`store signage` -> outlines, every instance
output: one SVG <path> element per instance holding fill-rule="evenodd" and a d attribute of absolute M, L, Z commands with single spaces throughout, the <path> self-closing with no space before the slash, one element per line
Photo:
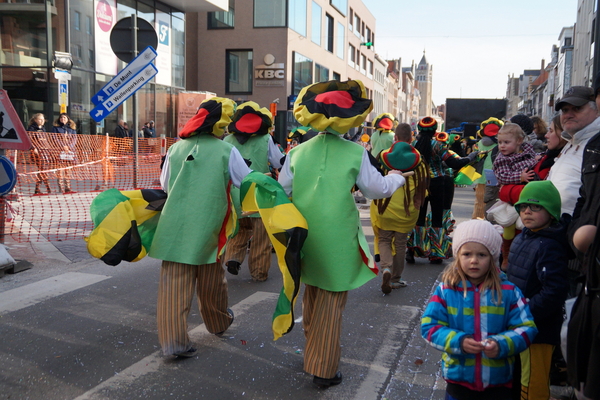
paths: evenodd
<path fill-rule="evenodd" d="M 284 86 L 285 82 L 284 80 L 285 76 L 285 63 L 275 63 L 275 57 L 268 53 L 264 58 L 264 64 L 256 66 L 254 72 L 254 76 L 255 86 L 259 87 L 280 86 Z"/>

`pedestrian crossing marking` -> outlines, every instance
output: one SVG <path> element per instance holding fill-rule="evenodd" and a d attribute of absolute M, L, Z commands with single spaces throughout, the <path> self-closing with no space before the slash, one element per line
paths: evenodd
<path fill-rule="evenodd" d="M 126 387 L 130 383 L 141 377 L 150 373 L 157 372 L 164 363 L 165 358 L 160 350 L 144 358 L 83 394 L 77 397 L 75 400 L 85 400 L 104 399 L 103 389 L 113 389 L 122 386 Z M 235 315 L 236 319 L 247 311 L 253 306 L 264 301 L 277 301 L 278 297 L 278 293 L 263 292 L 259 291 L 249 296 L 235 305 L 231 307 Z M 192 342 L 199 342 L 216 337 L 207 331 L 204 324 L 200 324 L 188 333 Z"/>
<path fill-rule="evenodd" d="M 111 276 L 76 272 L 71 272 L 46 279 L 0 293 L 0 315 L 15 311 L 37 304 L 41 302 L 111 278 Z"/>

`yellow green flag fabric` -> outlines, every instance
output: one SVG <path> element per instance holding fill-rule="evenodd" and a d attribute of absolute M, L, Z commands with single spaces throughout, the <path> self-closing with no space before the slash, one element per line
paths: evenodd
<path fill-rule="evenodd" d="M 481 174 L 477 172 L 477 171 L 473 165 L 467 165 L 461 169 L 460 169 L 455 179 L 455 183 L 459 185 L 469 185 L 471 184 L 482 176 Z"/>
<path fill-rule="evenodd" d="M 90 206 L 90 212 L 94 227 L 89 237 L 85 237 L 88 251 L 93 257 L 100 259 L 109 265 L 117 265 L 123 260 L 131 262 L 138 261 L 146 255 L 152 242 L 160 214 L 167 197 L 163 190 L 147 189 L 128 191 L 120 191 L 116 189 L 110 189 L 99 194 L 92 202 Z"/>
<path fill-rule="evenodd" d="M 308 233 L 307 223 L 305 219 L 288 198 L 282 186 L 272 178 L 258 172 L 252 172 L 245 177 L 240 187 L 242 208 L 243 212 L 259 212 L 267 232 L 275 250 L 278 262 L 283 278 L 283 284 L 273 317 L 272 324 L 274 340 L 291 331 L 294 325 L 294 306 L 299 293 L 301 273 L 301 250 Z"/>

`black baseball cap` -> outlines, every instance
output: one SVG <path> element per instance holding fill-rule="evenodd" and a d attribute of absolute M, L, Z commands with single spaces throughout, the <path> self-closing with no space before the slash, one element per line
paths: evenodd
<path fill-rule="evenodd" d="M 584 106 L 587 102 L 595 100 L 595 91 L 591 87 L 581 86 L 573 86 L 567 90 L 563 98 L 558 101 L 555 106 L 555 110 L 558 111 L 566 104 L 570 104 L 574 106 Z"/>

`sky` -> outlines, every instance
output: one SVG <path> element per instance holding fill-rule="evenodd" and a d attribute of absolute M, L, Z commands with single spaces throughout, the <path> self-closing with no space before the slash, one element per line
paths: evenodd
<path fill-rule="evenodd" d="M 401 58 L 402 67 L 409 67 L 413 61 L 418 64 L 424 52 L 428 62 L 433 65 L 433 100 L 436 105 L 444 104 L 446 98 L 505 98 L 508 75 L 519 77 L 525 69 L 540 69 L 543 58 L 549 63 L 552 45 L 557 43 L 562 28 L 575 25 L 577 10 L 577 0 L 546 1 L 536 0 L 505 0 L 501 2 L 486 0 L 433 0 L 411 1 L 389 0 L 361 0 L 376 19 L 374 50 L 379 56 L 387 60 Z"/>

